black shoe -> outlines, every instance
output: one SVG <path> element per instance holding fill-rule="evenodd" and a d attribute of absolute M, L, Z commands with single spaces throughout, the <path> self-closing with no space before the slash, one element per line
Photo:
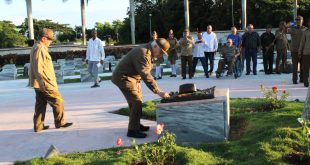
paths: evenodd
<path fill-rule="evenodd" d="M 304 83 L 304 87 L 309 87 L 309 83 Z"/>
<path fill-rule="evenodd" d="M 43 125 L 43 128 L 41 129 L 34 129 L 34 132 L 40 132 L 40 131 L 49 129 L 49 125 Z"/>
<path fill-rule="evenodd" d="M 139 138 L 146 138 L 147 136 L 148 135 L 139 131 L 134 131 L 128 130 L 127 135 L 128 137 Z"/>
<path fill-rule="evenodd" d="M 280 72 L 276 72 L 276 74 L 282 74 Z"/>
<path fill-rule="evenodd" d="M 158 80 L 163 78 L 161 76 L 157 78 Z"/>
<path fill-rule="evenodd" d="M 207 73 L 206 78 L 209 78 L 209 75 Z"/>
<path fill-rule="evenodd" d="M 96 88 L 101 86 L 98 84 L 93 84 L 95 85 L 91 86 L 91 88 Z"/>
<path fill-rule="evenodd" d="M 248 73 L 247 71 L 246 75 L 250 75 L 249 71 Z"/>
<path fill-rule="evenodd" d="M 186 79 L 186 77 L 181 78 L 184 79 Z"/>
<path fill-rule="evenodd" d="M 49 129 L 49 125 L 44 125 L 43 128 L 43 130 L 45 130 Z"/>
<path fill-rule="evenodd" d="M 192 79 L 192 76 L 190 76 L 189 79 Z"/>
<path fill-rule="evenodd" d="M 298 80 L 294 81 L 293 80 L 293 84 L 298 84 L 297 81 Z"/>
<path fill-rule="evenodd" d="M 140 131 L 144 131 L 142 132 L 147 131 L 149 131 L 150 127 L 149 126 L 145 126 L 141 124 L 140 125 Z"/>
<path fill-rule="evenodd" d="M 174 77 L 173 73 L 171 76 L 170 74 L 170 77 Z"/>
<path fill-rule="evenodd" d="M 255 75 L 257 75 L 257 73 L 252 73 Z"/>
<path fill-rule="evenodd" d="M 74 124 L 72 123 L 65 123 L 65 124 L 58 126 L 56 126 L 56 129 L 62 128 L 66 128 L 72 126 Z"/>

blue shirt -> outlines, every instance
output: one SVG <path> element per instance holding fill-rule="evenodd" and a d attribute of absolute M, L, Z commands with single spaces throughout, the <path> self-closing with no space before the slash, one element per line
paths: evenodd
<path fill-rule="evenodd" d="M 239 43 L 240 45 L 241 38 L 239 34 L 237 33 L 236 35 L 230 34 L 228 35 L 227 39 L 232 39 L 233 43 L 234 46 L 237 47 L 238 47 Z"/>

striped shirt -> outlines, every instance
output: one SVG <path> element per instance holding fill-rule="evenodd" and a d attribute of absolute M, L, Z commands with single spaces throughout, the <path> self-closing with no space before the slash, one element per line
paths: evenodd
<path fill-rule="evenodd" d="M 251 33 L 248 32 L 246 33 L 242 36 L 242 48 L 243 46 L 246 50 L 257 49 L 258 49 L 260 45 L 260 38 L 257 32 L 253 32 Z"/>

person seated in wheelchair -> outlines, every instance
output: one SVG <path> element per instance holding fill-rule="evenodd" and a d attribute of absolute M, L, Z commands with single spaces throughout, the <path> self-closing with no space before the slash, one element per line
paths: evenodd
<path fill-rule="evenodd" d="M 233 44 L 233 43 L 232 39 L 227 39 L 227 44 L 224 46 L 220 52 L 221 56 L 218 64 L 218 68 L 216 72 L 216 77 L 218 78 L 222 76 L 223 70 L 226 64 L 228 66 L 227 69 L 228 69 L 227 74 L 227 76 L 233 75 L 232 74 L 233 65 L 235 61 L 240 54 L 239 50 Z"/>

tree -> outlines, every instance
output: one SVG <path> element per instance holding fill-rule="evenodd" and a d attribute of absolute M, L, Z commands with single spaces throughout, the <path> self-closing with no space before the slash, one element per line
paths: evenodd
<path fill-rule="evenodd" d="M 25 44 L 26 39 L 22 34 L 18 33 L 16 26 L 11 22 L 9 21 L 0 21 L 0 48 L 6 48 L 20 46 L 24 46 Z"/>
<path fill-rule="evenodd" d="M 43 28 L 50 28 L 54 30 L 57 37 L 58 41 L 62 42 L 67 41 L 74 41 L 76 36 L 76 32 L 67 24 L 62 24 L 56 23 L 51 20 L 41 20 L 33 19 L 34 24 L 33 22 L 34 29 L 35 39 L 37 39 L 39 30 Z M 24 34 L 26 36 L 28 33 L 28 21 L 26 17 L 24 21 L 20 26 L 17 27 L 20 28 L 20 33 Z"/>

